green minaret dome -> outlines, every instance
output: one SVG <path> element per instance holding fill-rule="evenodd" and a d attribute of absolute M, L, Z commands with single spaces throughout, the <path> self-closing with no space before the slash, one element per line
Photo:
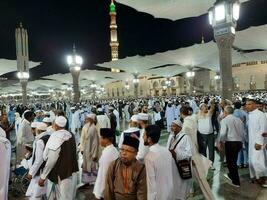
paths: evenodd
<path fill-rule="evenodd" d="M 116 7 L 114 3 L 112 2 L 110 5 L 110 12 L 116 12 Z"/>

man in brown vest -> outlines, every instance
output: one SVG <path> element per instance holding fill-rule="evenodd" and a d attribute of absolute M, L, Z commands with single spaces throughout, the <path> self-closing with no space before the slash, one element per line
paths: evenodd
<path fill-rule="evenodd" d="M 77 175 L 74 173 L 78 171 L 78 166 L 76 154 L 76 147 L 75 136 L 63 128 L 66 126 L 67 121 L 65 117 L 60 116 L 56 118 L 54 126 L 55 131 L 50 137 L 48 141 L 43 155 L 46 162 L 45 166 L 39 180 L 39 185 L 43 186 L 46 178 L 48 178 L 48 185 L 47 196 L 48 200 L 52 199 L 63 200 L 71 200 L 75 198 L 76 190 L 77 179 Z"/>

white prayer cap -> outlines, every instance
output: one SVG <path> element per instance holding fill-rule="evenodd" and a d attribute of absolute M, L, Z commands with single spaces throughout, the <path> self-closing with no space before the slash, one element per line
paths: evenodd
<path fill-rule="evenodd" d="M 63 128 L 64 127 L 66 126 L 67 120 L 64 116 L 58 116 L 57 118 L 56 116 L 55 122 L 58 126 Z"/>
<path fill-rule="evenodd" d="M 114 107 L 113 106 L 109 106 L 108 110 L 109 109 L 110 110 L 114 110 Z"/>
<path fill-rule="evenodd" d="M 75 110 L 75 107 L 71 107 L 70 110 Z"/>
<path fill-rule="evenodd" d="M 183 125 L 181 121 L 179 120 L 175 120 L 171 122 L 182 128 L 182 124 Z"/>
<path fill-rule="evenodd" d="M 49 117 L 45 117 L 42 121 L 46 123 L 52 123 L 54 121 Z"/>
<path fill-rule="evenodd" d="M 96 115 L 93 113 L 89 114 L 87 114 L 86 117 L 87 118 L 93 119 L 95 122 Z"/>
<path fill-rule="evenodd" d="M 37 127 L 36 128 L 37 130 L 41 130 L 46 131 L 47 129 L 47 125 L 43 122 L 37 122 Z"/>
<path fill-rule="evenodd" d="M 31 128 L 37 128 L 37 122 L 32 122 L 31 124 Z"/>
<path fill-rule="evenodd" d="M 98 113 L 99 112 L 103 112 L 103 109 L 101 108 L 97 108 Z"/>
<path fill-rule="evenodd" d="M 0 137 L 2 137 L 6 138 L 6 133 L 0 126 Z"/>
<path fill-rule="evenodd" d="M 20 117 L 20 114 L 17 112 L 14 113 L 16 119 Z"/>
<path fill-rule="evenodd" d="M 138 116 L 138 120 L 144 121 L 148 121 L 148 114 L 144 113 L 139 113 Z"/>
<path fill-rule="evenodd" d="M 138 118 L 139 119 L 138 115 L 134 115 L 131 117 L 131 121 L 134 122 L 138 122 Z"/>

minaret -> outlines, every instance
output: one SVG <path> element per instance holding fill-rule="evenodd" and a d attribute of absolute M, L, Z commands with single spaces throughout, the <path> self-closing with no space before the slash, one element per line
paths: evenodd
<path fill-rule="evenodd" d="M 119 44 L 117 34 L 116 14 L 116 7 L 114 3 L 114 0 L 111 0 L 110 9 L 110 37 L 111 55 L 112 61 L 114 60 L 118 60 L 118 48 Z M 120 72 L 120 70 L 115 68 L 112 68 L 111 71 L 114 72 Z"/>

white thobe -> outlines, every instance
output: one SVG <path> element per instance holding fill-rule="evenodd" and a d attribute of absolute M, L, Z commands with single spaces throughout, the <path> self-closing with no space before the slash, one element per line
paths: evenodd
<path fill-rule="evenodd" d="M 80 110 L 76 110 L 73 114 L 72 116 L 71 125 L 71 132 L 75 135 L 75 139 L 77 146 L 80 142 L 80 135 L 79 131 L 81 127 L 80 112 Z"/>
<path fill-rule="evenodd" d="M 43 158 L 43 152 L 45 148 L 45 146 L 44 142 L 40 138 L 49 133 L 46 132 L 44 132 L 37 136 L 36 136 L 35 140 L 33 144 L 33 152 L 35 155 L 35 159 L 29 170 L 29 174 L 33 175 L 29 186 L 26 192 L 26 196 L 30 196 L 30 199 L 41 199 L 41 196 L 45 194 L 46 194 L 46 183 L 44 187 L 40 187 L 38 184 L 38 183 L 40 176 L 36 174 L 39 169 L 44 161 Z"/>
<path fill-rule="evenodd" d="M 61 150 L 61 146 L 65 141 L 69 140 L 72 136 L 68 131 L 64 130 L 60 130 L 55 132 L 50 136 L 50 137 L 46 145 L 43 155 L 43 157 L 46 162 L 46 164 L 40 177 L 43 179 L 46 179 L 48 175 L 53 168 L 57 161 Z M 53 198 L 56 197 L 60 200 L 73 200 L 76 194 L 76 189 L 77 179 L 76 174 L 73 174 L 73 175 L 65 179 L 60 181 L 56 184 L 55 185 L 56 190 L 51 192 L 52 188 L 52 182 L 48 180 L 47 193 L 47 197 L 51 197 L 47 199 L 49 200 L 55 199 Z"/>
<path fill-rule="evenodd" d="M 10 142 L 6 137 L 5 132 L 1 127 L 0 129 L 0 199 L 3 200 L 7 200 L 8 198 L 8 187 L 10 171 L 10 167 L 11 151 L 11 146 Z"/>
<path fill-rule="evenodd" d="M 181 105 L 177 105 L 179 106 L 174 106 L 174 111 L 175 119 L 179 119 L 180 117 L 180 113 Z"/>
<path fill-rule="evenodd" d="M 115 147 L 112 144 L 106 147 L 105 147 L 99 160 L 99 168 L 97 177 L 94 188 L 93 192 L 96 198 L 99 199 L 103 198 L 104 196 L 104 192 L 105 186 L 106 176 L 110 163 L 115 160 L 119 157 L 119 153 Z"/>
<path fill-rule="evenodd" d="M 267 169 L 266 164 L 265 151 L 264 149 L 258 150 L 257 151 L 254 147 L 256 143 L 262 145 L 264 144 L 264 137 L 262 137 L 262 133 L 267 132 L 267 119 L 265 114 L 257 109 L 249 113 L 248 125 L 249 145 L 249 163 L 250 177 L 253 178 L 259 179 L 261 177 L 267 176 Z"/>
<path fill-rule="evenodd" d="M 144 143 L 143 134 L 144 136 L 145 129 L 141 129 L 140 131 L 139 144 L 138 152 L 136 158 L 138 160 L 143 163 L 144 163 L 144 159 L 146 156 L 149 150 L 148 146 L 145 146 Z"/>
<path fill-rule="evenodd" d="M 197 133 L 198 126 L 197 123 L 196 115 L 191 115 L 193 116 L 188 116 L 184 118 L 184 121 L 183 126 L 181 131 L 185 133 L 190 137 L 192 144 L 192 160 L 194 161 L 195 165 L 192 166 L 193 175 L 198 183 L 200 187 L 205 198 L 205 199 L 209 200 L 213 200 L 214 198 L 210 187 L 208 183 L 206 178 L 208 171 L 208 170 L 211 165 L 211 161 L 204 156 L 200 154 L 198 150 Z"/>
<path fill-rule="evenodd" d="M 173 200 L 173 189 L 174 191 L 173 184 L 173 175 L 172 170 L 173 160 L 171 153 L 167 149 L 163 147 L 158 144 L 155 144 L 150 147 L 149 146 L 149 151 L 145 158 L 145 162 L 147 179 L 147 194 L 148 200 Z"/>
<path fill-rule="evenodd" d="M 97 115 L 97 123 L 96 125 L 98 133 L 100 134 L 100 129 L 103 128 L 111 128 L 110 120 L 106 114 L 102 115 Z"/>
<path fill-rule="evenodd" d="M 171 107 L 167 106 L 166 109 L 165 115 L 167 124 L 167 132 L 169 132 L 170 134 L 171 130 L 171 125 L 175 118 L 175 109 L 173 105 Z"/>
<path fill-rule="evenodd" d="M 181 132 L 174 139 L 174 135 L 172 134 L 169 136 L 167 144 L 167 149 L 173 150 L 173 148 L 175 152 L 176 154 L 176 160 L 182 160 L 186 159 L 189 160 L 192 156 L 192 143 L 190 137 Z M 176 165 L 173 158 L 173 160 L 172 167 L 174 188 L 173 195 L 173 199 L 176 200 L 184 200 L 190 192 L 191 187 L 192 183 L 192 179 L 183 179 L 181 178 Z M 174 148 L 176 144 L 179 141 L 175 149 Z M 183 136 L 181 140 L 179 139 Z"/>
<path fill-rule="evenodd" d="M 113 112 L 116 117 L 117 127 L 116 125 L 116 130 L 120 130 L 120 119 L 119 112 L 116 110 L 113 111 Z"/>

